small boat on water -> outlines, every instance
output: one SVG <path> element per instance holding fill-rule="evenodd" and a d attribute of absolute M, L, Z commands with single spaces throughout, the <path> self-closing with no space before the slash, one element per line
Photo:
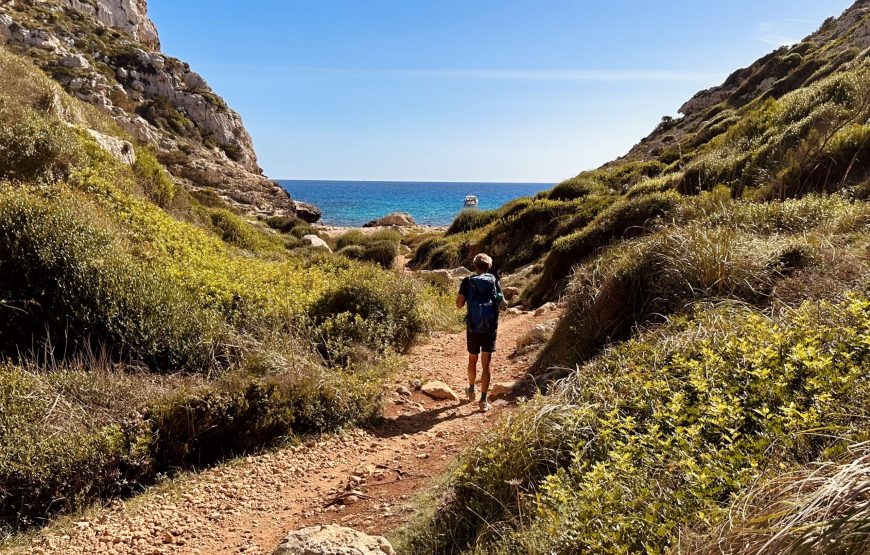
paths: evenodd
<path fill-rule="evenodd" d="M 466 195 L 464 203 L 464 207 L 467 209 L 474 209 L 478 208 L 478 198 L 474 195 Z"/>

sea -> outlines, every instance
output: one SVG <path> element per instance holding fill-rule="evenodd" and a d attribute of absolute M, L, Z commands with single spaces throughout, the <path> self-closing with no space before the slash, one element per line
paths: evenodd
<path fill-rule="evenodd" d="M 463 208 L 466 195 L 477 195 L 481 210 L 497 208 L 516 198 L 535 195 L 539 192 L 552 188 L 553 183 L 510 183 L 357 181 L 278 180 L 280 184 L 297 200 L 314 204 L 322 210 L 322 220 L 325 225 L 356 227 L 394 212 L 409 212 L 419 225 L 448 226 Z"/>

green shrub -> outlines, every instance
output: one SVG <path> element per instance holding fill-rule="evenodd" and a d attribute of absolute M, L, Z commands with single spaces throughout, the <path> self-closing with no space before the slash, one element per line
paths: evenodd
<path fill-rule="evenodd" d="M 78 510 L 97 500 L 130 494 L 154 483 L 162 473 L 206 467 L 232 456 L 253 452 L 296 434 L 328 432 L 343 426 L 368 422 L 380 412 L 384 380 L 396 369 L 396 360 L 381 360 L 373 365 L 355 368 L 353 373 L 328 371 L 298 359 L 288 359 L 275 352 L 247 355 L 243 365 L 212 381 L 173 376 L 158 379 L 146 373 L 109 368 L 105 360 L 55 368 L 1 366 L 0 371 L 0 500 L 0 535 L 41 525 L 56 514 Z"/>
<path fill-rule="evenodd" d="M 683 178 L 682 173 L 674 173 L 664 175 L 659 177 L 644 179 L 638 182 L 626 191 L 625 197 L 630 199 L 650 194 L 658 193 L 675 190 Z"/>
<path fill-rule="evenodd" d="M 0 370 L 0 484 L 0 535 L 41 524 L 54 513 L 80 509 L 96 498 L 126 494 L 154 477 L 147 451 L 149 437 L 147 427 L 132 417 L 145 388 L 123 375 L 107 379 L 83 370 L 55 369 L 51 372 L 1 365 Z M 121 399 L 125 405 L 123 413 L 128 419 L 127 424 L 111 413 Z"/>
<path fill-rule="evenodd" d="M 336 246 L 339 250 L 352 245 L 366 246 L 371 243 L 385 241 L 400 244 L 402 240 L 402 236 L 400 232 L 390 229 L 382 229 L 371 233 L 367 233 L 356 229 L 351 229 L 336 239 Z"/>
<path fill-rule="evenodd" d="M 138 114 L 157 127 L 176 135 L 196 140 L 203 140 L 197 126 L 184 114 L 174 107 L 166 97 L 157 95 L 142 104 L 137 110 Z M 204 143 L 209 144 L 208 136 Z"/>
<path fill-rule="evenodd" d="M 359 230 L 350 230 L 338 237 L 336 241 L 336 247 L 340 250 L 348 246 L 361 246 L 368 242 L 366 234 Z"/>
<path fill-rule="evenodd" d="M 432 269 L 453 268 L 462 264 L 462 259 L 460 246 L 453 240 L 449 240 L 442 237 L 432 237 L 422 242 L 415 251 L 411 261 L 411 266 L 417 269 Z"/>
<path fill-rule="evenodd" d="M 685 203 L 685 217 L 705 221 L 714 226 L 728 226 L 759 234 L 798 233 L 818 229 L 831 233 L 838 233 L 854 231 L 866 231 L 870 220 L 866 204 L 852 201 L 841 195 L 809 195 L 799 199 L 789 199 L 779 202 L 754 202 L 738 201 L 732 202 L 729 198 L 708 203 L 703 195 Z"/>
<path fill-rule="evenodd" d="M 225 242 L 234 246 L 257 253 L 275 251 L 279 245 L 277 241 L 230 211 L 221 209 L 217 209 L 210 212 L 211 222 L 217 233 Z"/>
<path fill-rule="evenodd" d="M 314 235 L 322 238 L 317 229 L 311 225 L 306 223 L 304 223 L 294 227 L 290 232 L 291 235 L 297 238 L 301 238 L 307 235 Z"/>
<path fill-rule="evenodd" d="M 362 260 L 376 263 L 385 269 L 390 269 L 394 267 L 396 259 L 398 255 L 398 243 L 385 240 L 380 240 L 369 243 L 363 247 Z"/>
<path fill-rule="evenodd" d="M 666 215 L 679 205 L 680 197 L 675 192 L 653 194 L 617 202 L 599 214 L 586 226 L 580 230 L 555 241 L 545 262 L 543 273 L 533 287 L 524 294 L 531 303 L 536 304 L 553 295 L 558 291 L 560 284 L 569 274 L 572 267 L 589 257 L 598 249 L 608 245 L 612 240 L 629 238 L 648 233 L 655 220 Z"/>
<path fill-rule="evenodd" d="M 425 290 L 421 289 L 416 281 L 386 274 L 371 267 L 364 267 L 345 275 L 343 281 L 325 293 L 323 297 L 312 305 L 308 313 L 314 325 L 314 339 L 322 355 L 331 363 L 342 366 L 352 362 L 352 352 L 359 346 L 377 354 L 391 351 L 404 352 L 428 326 L 423 310 Z"/>
<path fill-rule="evenodd" d="M 264 220 L 267 226 L 282 233 L 291 233 L 295 228 L 308 225 L 305 221 L 295 216 L 273 216 L 267 218 Z"/>
<path fill-rule="evenodd" d="M 497 259 L 500 271 L 510 271 L 536 260 L 550 250 L 554 240 L 573 226 L 583 226 L 599 212 L 611 204 L 616 197 L 612 195 L 591 195 L 572 201 L 557 201 L 543 199 L 515 204 L 509 211 L 511 215 L 502 217 L 497 224 L 487 229 L 487 233 L 475 246 L 476 252 L 487 252 Z"/>
<path fill-rule="evenodd" d="M 608 189 L 596 181 L 590 178 L 580 176 L 562 183 L 553 188 L 548 194 L 548 198 L 552 200 L 573 200 L 595 194 L 608 194 Z"/>
<path fill-rule="evenodd" d="M 538 366 L 573 365 L 587 360 L 610 342 L 628 338 L 634 329 L 669 317 L 695 302 L 712 299 L 730 299 L 757 305 L 765 303 L 772 292 L 776 281 L 786 273 L 809 264 L 813 254 L 809 244 L 763 239 L 728 228 L 707 228 L 695 225 L 686 227 L 668 227 L 648 237 L 615 247 L 578 269 L 567 292 L 567 311 L 540 357 Z"/>
<path fill-rule="evenodd" d="M 136 150 L 136 162 L 133 166 L 133 171 L 136 179 L 148 199 L 163 208 L 168 207 L 177 194 L 176 184 L 168 173 L 159 163 L 152 149 L 140 148 Z"/>
<path fill-rule="evenodd" d="M 386 269 L 392 268 L 395 264 L 402 238 L 401 234 L 395 230 L 383 229 L 370 234 L 357 230 L 350 230 L 337 239 L 336 246 L 340 254 L 350 259 L 375 263 Z"/>
<path fill-rule="evenodd" d="M 21 182 L 33 181 L 48 183 L 67 177 L 74 166 L 84 155 L 76 133 L 61 122 L 41 116 L 31 109 L 12 109 L 4 99 L 0 96 L 0 179 Z"/>
<path fill-rule="evenodd" d="M 448 236 L 475 230 L 486 226 L 498 218 L 501 212 L 497 210 L 488 210 L 484 211 L 473 209 L 464 209 L 452 222 L 446 233 Z"/>
<path fill-rule="evenodd" d="M 764 468 L 801 464 L 834 456 L 850 443 L 866 437 L 870 387 L 865 375 L 870 356 L 866 336 L 870 329 L 870 301 L 860 294 L 835 304 L 810 303 L 775 320 L 745 308 L 723 307 L 695 315 L 697 320 L 677 319 L 666 326 L 611 349 L 573 374 L 552 398 L 541 397 L 518 410 L 466 454 L 451 481 L 445 504 L 428 523 L 409 534 L 411 546 L 399 546 L 409 553 L 456 553 L 474 549 L 478 552 L 599 553 L 668 552 L 676 547 L 681 530 L 705 530 L 728 517 L 726 509 L 733 495 L 754 482 Z"/>
<path fill-rule="evenodd" d="M 64 341 L 74 351 L 92 343 L 105 344 L 119 356 L 140 360 L 155 369 L 167 370 L 199 370 L 209 367 L 218 355 L 223 327 L 215 313 L 203 310 L 193 295 L 163 273 L 159 267 L 147 266 L 133 259 L 111 235 L 93 228 L 73 196 L 64 195 L 47 198 L 23 190 L 0 190 L 0 294 L 3 317 L 0 321 L 0 342 L 5 353 L 16 356 L 21 345 L 34 345 L 34 341 Z"/>
<path fill-rule="evenodd" d="M 338 254 L 346 257 L 352 260 L 363 260 L 364 255 L 366 248 L 361 245 L 352 244 L 338 250 Z"/>
<path fill-rule="evenodd" d="M 198 468 L 238 455 L 261 449 L 290 434 L 334 431 L 344 425 L 365 423 L 379 414 L 382 391 L 377 386 L 386 377 L 381 368 L 359 368 L 354 374 L 326 372 L 316 367 L 301 367 L 295 366 L 292 370 L 231 372 L 219 380 L 201 387 L 179 391 L 155 402 L 146 410 L 145 418 L 153 428 L 153 441 L 150 454 L 158 471 L 171 471 L 181 468 Z"/>

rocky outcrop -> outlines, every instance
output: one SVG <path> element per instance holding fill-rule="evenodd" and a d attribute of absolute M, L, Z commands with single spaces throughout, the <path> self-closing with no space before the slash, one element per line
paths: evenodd
<path fill-rule="evenodd" d="M 133 146 L 130 142 L 119 139 L 115 137 L 104 134 L 94 130 L 88 129 L 87 131 L 100 147 L 124 164 L 132 165 L 136 163 L 136 154 Z"/>
<path fill-rule="evenodd" d="M 31 54 L 32 59 L 76 97 L 92 104 L 110 116 L 136 141 L 155 145 L 160 159 L 179 182 L 193 189 L 210 188 L 238 211 L 253 215 L 295 215 L 295 203 L 280 186 L 266 178 L 259 167 L 252 140 L 239 115 L 228 107 L 201 76 L 184 63 L 159 52 L 160 43 L 155 26 L 148 18 L 146 0 L 10 0 L 0 4 L 0 41 L 14 45 L 19 52 Z"/>
<path fill-rule="evenodd" d="M 155 50 L 159 50 L 160 44 L 156 26 L 147 16 L 147 6 L 145 0 L 60 0 L 60 4 L 90 17 L 106 26 L 122 31 L 149 48 Z"/>
<path fill-rule="evenodd" d="M 380 536 L 371 536 L 352 529 L 335 525 L 314 526 L 291 532 L 273 553 L 273 555 L 394 555 L 395 551 L 387 540 Z"/>
<path fill-rule="evenodd" d="M 412 216 L 408 213 L 396 212 L 388 215 L 382 218 L 367 223 L 362 227 L 416 227 L 417 225 Z"/>
<path fill-rule="evenodd" d="M 308 223 L 316 223 L 321 219 L 322 213 L 319 208 L 311 204 L 299 201 L 294 201 L 295 209 L 297 217 Z"/>

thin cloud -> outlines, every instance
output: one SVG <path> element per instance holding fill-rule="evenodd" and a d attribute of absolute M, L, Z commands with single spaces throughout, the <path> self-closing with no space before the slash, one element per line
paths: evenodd
<path fill-rule="evenodd" d="M 760 23 L 757 30 L 756 37 L 761 42 L 778 47 L 794 45 L 800 41 L 807 28 L 817 22 L 803 19 L 787 18 L 777 22 L 768 22 Z"/>
<path fill-rule="evenodd" d="M 286 66 L 270 66 L 227 65 L 223 64 L 203 68 L 209 71 L 225 71 L 252 76 L 291 77 L 318 76 L 348 78 L 397 78 L 493 81 L 547 82 L 708 82 L 722 77 L 722 72 L 678 70 L 646 69 L 599 69 L 595 70 L 573 69 L 549 69 L 543 70 L 518 68 L 512 69 L 462 68 L 374 69 L 330 68 Z"/>
<path fill-rule="evenodd" d="M 400 76 L 479 80 L 537 81 L 576 82 L 673 81 L 707 81 L 720 75 L 718 73 L 694 71 L 664 70 L 596 70 L 568 69 L 535 70 L 525 69 L 429 69 L 427 70 L 401 70 L 394 73 Z"/>

